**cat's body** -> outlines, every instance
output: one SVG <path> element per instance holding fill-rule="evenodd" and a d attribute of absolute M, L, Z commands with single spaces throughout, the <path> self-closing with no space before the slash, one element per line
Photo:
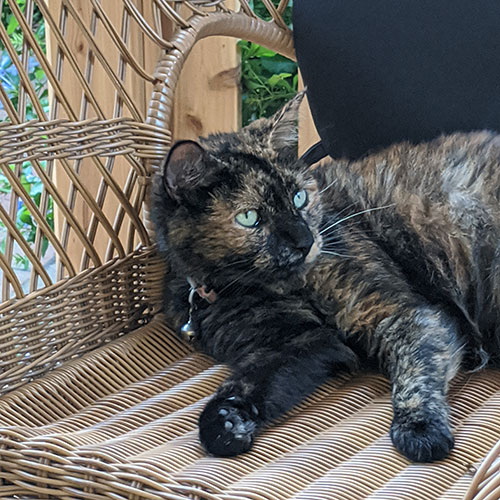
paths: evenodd
<path fill-rule="evenodd" d="M 394 421 L 390 432 L 395 446 L 412 460 L 427 461 L 445 457 L 453 445 L 446 401 L 447 384 L 463 361 L 472 369 L 499 360 L 499 348 L 500 184 L 500 137 L 490 133 L 458 134 L 417 146 L 401 144 L 357 162 L 329 162 L 311 170 L 292 155 L 296 102 L 283 112 L 240 133 L 216 136 L 203 141 L 203 148 L 189 142 L 174 148 L 154 189 L 153 210 L 160 248 L 169 256 L 176 277 L 169 275 L 166 295 L 167 313 L 179 326 L 189 320 L 188 278 L 201 290 L 214 290 L 210 300 L 195 295 L 191 315 L 197 348 L 230 365 L 234 374 L 223 384 L 200 417 L 200 438 L 210 453 L 231 456 L 249 449 L 258 430 L 305 397 L 339 367 L 355 367 L 359 360 L 375 362 L 393 383 Z M 260 218 L 251 226 L 256 212 Z"/>
<path fill-rule="evenodd" d="M 489 131 L 465 134 L 458 133 L 418 145 L 400 144 L 357 162 L 330 162 L 320 170 L 326 184 L 334 182 L 333 186 L 321 195 L 325 211 L 346 214 L 368 211 L 338 225 L 338 231 L 345 246 L 339 253 L 353 256 L 355 262 L 338 258 L 335 266 L 322 257 L 312 271 L 315 276 L 311 280 L 316 288 L 329 271 L 321 287 L 336 284 L 332 297 L 342 310 L 336 315 L 337 325 L 351 332 L 358 321 L 352 315 L 367 315 L 368 305 L 355 307 L 367 293 L 362 290 L 383 276 L 386 269 L 390 276 L 377 293 L 388 294 L 387 299 L 377 298 L 376 314 L 384 314 L 382 305 L 398 302 L 399 274 L 404 281 L 403 287 L 456 318 L 467 344 L 465 359 L 472 369 L 490 362 L 499 363 L 500 352 L 500 136 Z M 337 249 L 326 241 L 323 247 Z M 355 278 L 357 265 L 360 269 L 359 277 Z M 380 321 L 377 315 L 372 322 Z"/>

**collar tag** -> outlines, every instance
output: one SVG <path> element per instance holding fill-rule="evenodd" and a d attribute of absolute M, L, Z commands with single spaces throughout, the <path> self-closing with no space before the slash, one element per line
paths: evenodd
<path fill-rule="evenodd" d="M 182 339 L 188 343 L 193 343 L 196 333 L 193 326 L 192 319 L 192 314 L 194 307 L 194 296 L 196 292 L 196 287 L 195 289 L 192 285 L 189 292 L 188 300 L 189 304 L 189 312 L 188 321 L 180 328 L 180 332 Z"/>

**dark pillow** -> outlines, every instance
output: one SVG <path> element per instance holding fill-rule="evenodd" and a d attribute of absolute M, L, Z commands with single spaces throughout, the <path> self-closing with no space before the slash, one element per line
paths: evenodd
<path fill-rule="evenodd" d="M 298 60 L 308 92 L 313 117 L 326 149 L 333 156 L 354 158 L 401 140 L 420 142 L 448 132 L 490 129 L 500 130 L 500 0 L 294 0 L 294 36 Z"/>

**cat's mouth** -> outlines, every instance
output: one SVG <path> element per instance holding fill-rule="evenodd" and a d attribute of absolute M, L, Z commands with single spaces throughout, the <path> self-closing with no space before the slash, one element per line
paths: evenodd
<path fill-rule="evenodd" d="M 314 262 L 321 252 L 320 246 L 318 244 L 315 239 L 306 254 L 302 252 L 296 251 L 289 254 L 284 262 L 279 267 L 279 271 L 290 274 L 291 272 L 292 274 L 305 270 L 305 266 L 306 266 Z"/>

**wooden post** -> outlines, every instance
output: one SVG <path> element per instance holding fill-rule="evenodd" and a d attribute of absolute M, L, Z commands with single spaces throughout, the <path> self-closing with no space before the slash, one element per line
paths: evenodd
<path fill-rule="evenodd" d="M 229 37 L 211 37 L 200 41 L 196 44 L 183 67 L 176 91 L 172 126 L 174 139 L 194 139 L 214 132 L 238 130 L 241 126 L 240 69 L 240 59 L 237 47 L 237 39 Z M 231 0 L 227 2 L 228 7 L 235 7 L 236 0 Z"/>
<path fill-rule="evenodd" d="M 117 116 L 133 116 L 131 112 L 117 100 L 116 89 L 100 62 L 92 53 L 92 48 L 72 16 L 67 16 L 64 38 L 77 61 L 79 68 L 86 78 L 105 119 Z M 151 89 L 150 84 L 134 72 L 130 66 L 121 64 L 119 51 L 100 21 L 92 18 L 92 4 L 87 0 L 71 0 L 78 15 L 90 31 L 95 31 L 96 44 L 102 52 L 106 61 L 121 79 L 124 75 L 124 87 L 133 100 L 141 119 L 145 117 Z M 152 74 L 160 51 L 159 47 L 148 41 L 138 26 L 125 18 L 123 0 L 105 0 L 101 5 L 118 31 L 129 38 L 129 48 L 138 62 Z M 98 116 L 92 107 L 84 97 L 82 89 L 68 60 L 62 59 L 62 68 L 60 72 L 60 82 L 70 102 L 73 116 L 65 112 L 61 106 L 52 106 L 50 118 L 65 118 L 81 120 Z M 109 188 L 103 187 L 101 175 L 96 171 L 94 160 L 87 158 L 73 164 L 82 183 L 95 199 L 103 198 L 102 209 L 109 222 L 113 224 L 120 203 Z M 73 190 L 71 181 L 56 162 L 54 166 L 54 179 L 58 189 L 63 195 L 85 231 L 89 230 L 92 217 L 92 212 L 78 192 Z M 83 246 L 73 230 L 65 231 L 65 222 L 60 211 L 55 206 L 55 231 L 63 239 L 75 269 L 86 267 L 90 264 L 82 260 Z M 112 175 L 120 187 L 124 186 L 130 171 L 130 166 L 124 158 L 119 156 L 113 159 L 98 160 L 105 163 L 107 168 L 112 169 Z M 91 238 L 99 256 L 104 261 L 110 238 L 99 223 L 96 233 Z M 48 54 L 54 66 L 59 58 L 59 47 L 48 26 L 47 32 Z M 50 10 L 57 21 L 61 18 L 62 0 L 49 0 Z M 151 3 L 140 0 L 134 0 L 136 7 L 148 17 L 152 18 Z"/>

